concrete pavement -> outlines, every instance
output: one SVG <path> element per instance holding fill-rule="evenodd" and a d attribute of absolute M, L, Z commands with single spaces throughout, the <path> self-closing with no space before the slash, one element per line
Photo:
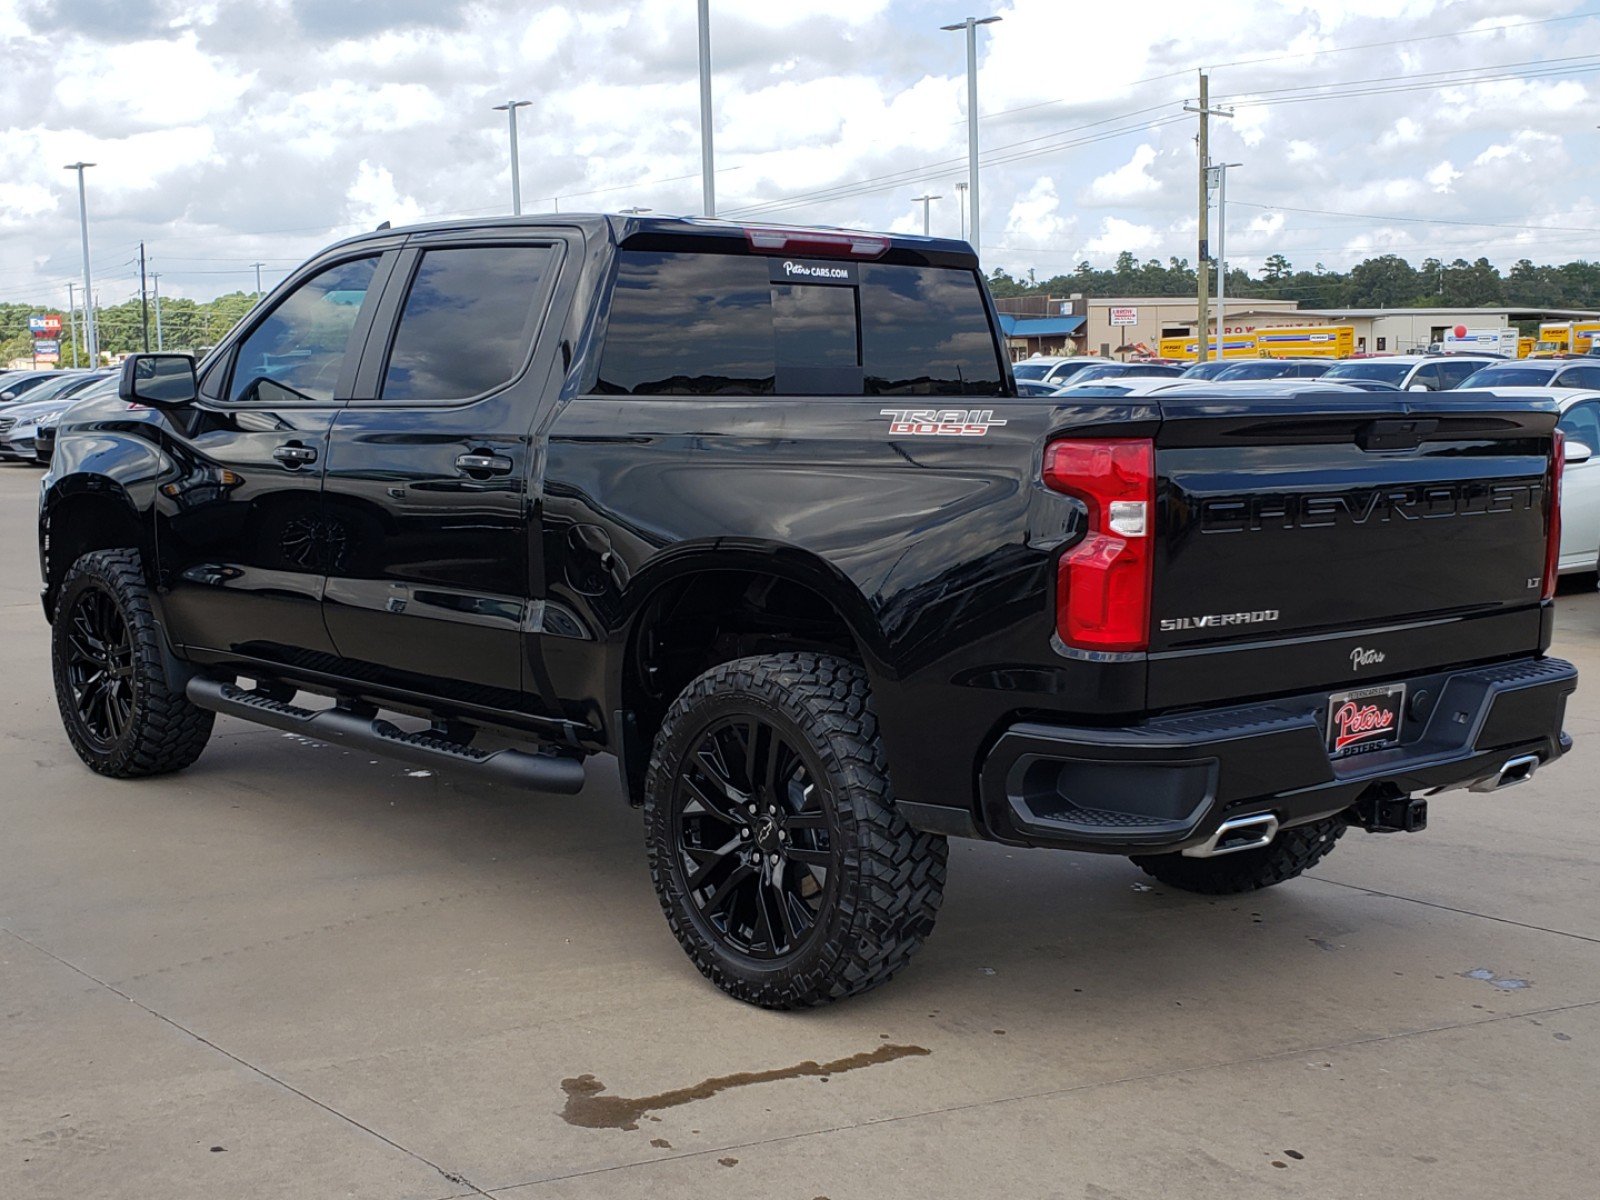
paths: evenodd
<path fill-rule="evenodd" d="M 640 823 L 602 760 L 581 797 L 551 798 L 489 788 L 225 720 L 197 766 L 169 779 L 116 784 L 81 768 L 60 730 L 51 690 L 33 541 L 36 470 L 0 466 L 0 1198 L 230 1198 L 663 1197 L 1298 1197 L 1594 1197 L 1600 1172 L 1600 594 L 1563 596 L 1556 649 L 1586 673 L 1568 714 L 1575 755 L 1508 794 L 1441 796 L 1423 836 L 1350 834 L 1313 876 L 1253 896 L 1213 900 L 1156 887 L 1126 861 L 953 842 L 949 890 L 937 932 L 910 968 L 880 992 L 821 1011 L 785 1016 L 742 1007 L 705 984 L 671 938 L 646 879 Z"/>

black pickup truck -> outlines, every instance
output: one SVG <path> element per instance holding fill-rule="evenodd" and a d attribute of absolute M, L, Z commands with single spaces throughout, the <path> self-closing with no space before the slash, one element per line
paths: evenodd
<path fill-rule="evenodd" d="M 776 1008 L 805 1006 L 862 991 L 890 977 L 930 933 L 942 895 L 948 835 L 1128 856 L 1166 885 L 1219 894 L 1289 880 L 1326 854 L 1346 829 L 1418 830 L 1431 792 L 1516 784 L 1569 748 L 1561 725 L 1575 670 L 1545 653 L 1551 637 L 1561 460 L 1554 407 L 1480 392 L 1323 394 L 1307 379 L 1233 400 L 1202 383 L 1153 396 L 1018 397 L 977 260 L 962 242 L 692 220 L 562 215 L 390 229 L 334 245 L 295 272 L 198 366 L 186 356 L 136 355 L 125 364 L 120 394 L 69 411 L 41 497 L 41 558 L 58 702 L 71 743 L 94 771 L 125 778 L 186 768 L 203 752 L 216 712 L 543 792 L 577 793 L 590 755 L 614 754 L 627 797 L 643 809 L 649 867 L 671 928 L 701 972 L 738 998 Z"/>

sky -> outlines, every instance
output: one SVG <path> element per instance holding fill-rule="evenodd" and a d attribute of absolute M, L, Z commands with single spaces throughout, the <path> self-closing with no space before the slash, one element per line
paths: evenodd
<path fill-rule="evenodd" d="M 1600 258 L 1600 3 L 1385 0 L 1104 4 L 1019 0 L 975 10 L 906 0 L 711 0 L 718 215 L 739 219 L 921 232 L 924 193 L 934 234 L 959 236 L 966 147 L 965 37 L 939 29 L 968 15 L 1002 17 L 978 33 L 984 266 L 1046 278 L 1086 260 L 1105 267 L 1119 254 L 1196 258 L 1195 70 L 1209 69 L 1212 103 L 1235 113 L 1212 121 L 1212 157 L 1230 163 L 1226 243 L 1230 265 L 1258 272 L 1268 254 L 1339 270 L 1373 254 L 1541 262 Z M 524 210 L 700 212 L 696 6 L 693 0 L 475 0 L 0 0 L 0 300 L 65 304 L 68 282 L 82 280 L 76 178 L 63 164 L 85 160 L 94 282 L 102 305 L 137 296 L 140 241 L 163 294 L 206 299 L 221 293 L 271 285 L 326 243 L 379 225 L 510 212 L 510 178 L 504 100 L 519 99 Z"/>

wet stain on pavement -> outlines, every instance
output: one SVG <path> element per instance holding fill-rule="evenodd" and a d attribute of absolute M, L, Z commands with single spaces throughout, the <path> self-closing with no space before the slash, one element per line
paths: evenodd
<path fill-rule="evenodd" d="M 639 1098 L 604 1095 L 605 1085 L 589 1073 L 561 1081 L 567 1099 L 560 1116 L 569 1124 L 585 1128 L 635 1130 L 641 1118 L 653 1111 L 705 1099 L 732 1088 L 796 1078 L 829 1076 L 910 1057 L 930 1055 L 929 1049 L 913 1045 L 883 1044 L 870 1051 L 823 1063 L 810 1060 L 787 1067 L 713 1077 L 693 1085 Z"/>
<path fill-rule="evenodd" d="M 1486 982 L 1501 990 L 1518 990 L 1525 989 L 1531 986 L 1531 982 L 1524 979 L 1498 976 L 1494 971 L 1486 968 L 1478 968 L 1461 973 L 1463 978 Z"/>

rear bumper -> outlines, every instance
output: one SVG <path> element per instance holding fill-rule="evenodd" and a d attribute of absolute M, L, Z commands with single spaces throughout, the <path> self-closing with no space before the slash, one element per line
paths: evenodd
<path fill-rule="evenodd" d="M 1561 730 L 1566 700 L 1577 684 L 1574 666 L 1555 658 L 1529 658 L 1475 669 L 1406 678 L 1408 709 L 1398 746 L 1334 761 L 1326 751 L 1327 692 L 1153 719 L 1137 725 L 1103 728 L 1031 723 L 1015 724 L 998 738 L 980 768 L 979 792 L 984 826 L 991 838 L 1017 844 L 1128 854 L 1175 851 L 1204 845 L 1225 821 L 1254 813 L 1271 813 L 1283 827 L 1327 817 L 1370 797 L 1433 792 L 1492 781 L 1509 759 L 1533 756 L 1547 764 L 1571 747 Z"/>

